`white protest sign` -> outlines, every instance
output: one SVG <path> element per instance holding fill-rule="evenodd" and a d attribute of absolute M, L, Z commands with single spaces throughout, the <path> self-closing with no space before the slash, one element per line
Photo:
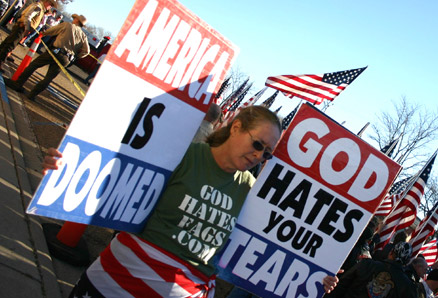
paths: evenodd
<path fill-rule="evenodd" d="M 133 232 L 140 231 L 161 193 L 170 175 L 182 158 L 213 99 L 214 94 L 219 88 L 237 53 L 236 48 L 218 33 L 176 1 L 138 0 L 133 7 L 70 126 L 59 148 L 63 154 L 63 165 L 60 170 L 52 172 L 44 177 L 28 209 L 28 213 L 88 224 L 98 225 Z"/>
<path fill-rule="evenodd" d="M 400 166 L 377 150 L 309 104 L 304 104 L 300 108 L 275 150 L 274 158 L 267 163 L 250 192 L 219 264 L 223 269 L 221 277 L 262 297 L 321 297 L 323 293 L 322 279 L 328 274 L 335 275 L 339 269 L 399 172 Z"/>

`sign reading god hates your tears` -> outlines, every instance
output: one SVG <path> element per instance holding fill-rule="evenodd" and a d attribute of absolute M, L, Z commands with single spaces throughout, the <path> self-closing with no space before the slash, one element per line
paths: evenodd
<path fill-rule="evenodd" d="M 332 120 L 309 104 L 304 104 L 300 108 L 275 150 L 274 158 L 267 163 L 250 192 L 225 250 L 219 262 L 221 277 L 261 297 L 321 297 L 323 293 L 322 279 L 327 275 L 334 275 L 339 269 L 399 172 L 401 167 L 389 158 Z"/>
<path fill-rule="evenodd" d="M 63 164 L 60 169 L 45 176 L 28 208 L 27 213 L 133 232 L 140 231 L 163 189 L 170 175 L 182 158 L 213 99 L 213 95 L 219 88 L 237 53 L 236 47 L 175 0 L 137 0 L 70 126 L 59 148 L 63 155 Z"/>

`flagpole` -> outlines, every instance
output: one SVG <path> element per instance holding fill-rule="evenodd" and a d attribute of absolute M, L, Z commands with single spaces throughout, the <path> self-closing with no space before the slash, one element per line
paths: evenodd
<path fill-rule="evenodd" d="M 417 245 L 414 246 L 415 243 L 418 238 L 421 242 L 421 238 L 423 231 L 428 224 L 432 219 L 434 214 L 438 211 L 438 202 L 437 202 L 431 212 L 427 215 L 428 217 L 429 218 L 425 217 L 426 221 L 421 225 L 420 230 L 416 233 L 415 238 L 411 238 L 409 242 L 414 248 L 418 247 L 417 246 Z M 414 252 L 416 252 L 416 255 L 412 255 L 412 259 L 418 256 L 419 252 L 420 252 L 421 248 L 424 244 L 429 236 L 426 238 L 425 238 L 417 252 L 414 249 Z M 434 230 L 435 230 L 435 225 L 433 226 Z"/>
<path fill-rule="evenodd" d="M 431 156 L 428 161 L 424 164 L 423 168 L 418 172 L 410 182 L 410 184 L 405 188 L 401 197 L 404 197 L 413 185 L 418 180 L 418 176 L 420 176 L 422 172 L 423 172 L 430 162 L 434 157 L 437 154 L 438 150 L 438 148 Z M 399 202 L 400 203 L 401 199 Z"/>
<path fill-rule="evenodd" d="M 418 237 L 417 236 L 421 234 L 428 221 L 430 220 L 430 216 L 421 226 L 421 228 L 417 234 L 415 238 L 411 238 L 410 242 L 414 240 L 414 239 Z M 438 211 L 438 201 L 431 210 L 432 212 L 429 211 L 429 214 L 424 218 L 431 215 L 437 211 Z"/>
<path fill-rule="evenodd" d="M 378 246 L 380 250 L 386 242 L 388 243 L 392 235 L 397 229 L 398 226 L 400 226 L 400 222 L 402 219 L 399 215 L 403 214 L 410 208 L 404 201 L 406 197 L 412 190 L 412 189 L 419 179 L 422 174 L 425 173 L 426 169 L 430 166 L 430 171 L 432 166 L 432 162 L 436 156 L 438 148 L 419 172 L 418 172 L 410 182 L 409 185 L 403 192 L 400 199 L 397 204 L 392 210 L 390 214 L 385 218 L 384 226 L 381 234 L 385 236 L 383 241 L 379 242 Z M 418 205 L 421 201 L 421 199 L 424 194 L 424 187 L 420 191 L 422 196 L 418 195 Z M 429 172 L 427 174 L 426 180 L 423 180 L 424 184 L 425 188 L 427 183 Z M 404 227 L 408 227 L 405 222 L 402 227 L 397 230 L 400 230 Z M 416 220 L 414 219 L 413 221 L 409 220 L 410 224 L 409 227 Z M 414 213 L 415 217 L 417 212 L 416 208 Z M 418 193 L 414 191 L 415 194 Z M 403 201 L 403 205 L 401 205 Z M 388 219 L 390 222 L 388 223 Z"/>
<path fill-rule="evenodd" d="M 430 217 L 422 224 L 421 229 L 417 234 L 416 237 L 421 234 L 423 230 L 427 223 L 430 219 L 433 214 L 438 211 L 438 200 L 435 204 L 424 218 Z M 431 156 L 433 157 L 436 153 L 438 150 Z M 428 162 L 426 165 L 430 162 L 430 158 Z M 413 239 L 409 240 L 413 242 Z"/>
<path fill-rule="evenodd" d="M 402 135 L 403 137 L 403 133 L 401 133 L 401 134 L 398 138 L 394 140 L 386 152 L 385 155 L 389 156 L 397 145 L 400 139 Z"/>
<path fill-rule="evenodd" d="M 370 124 L 370 122 L 367 122 L 365 125 L 357 134 L 358 137 L 362 137 L 362 135 L 368 127 Z"/>

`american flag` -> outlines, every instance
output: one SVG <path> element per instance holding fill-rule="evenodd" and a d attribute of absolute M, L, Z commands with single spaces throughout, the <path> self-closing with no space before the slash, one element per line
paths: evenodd
<path fill-rule="evenodd" d="M 425 188 L 436 156 L 436 151 L 416 177 L 413 184 L 411 183 L 409 187 L 404 191 L 401 199 L 386 219 L 385 224 L 380 233 L 381 242 L 376 245 L 376 250 L 382 249 L 386 244 L 390 242 L 392 236 L 395 232 L 411 226 L 414 222 L 417 214 L 417 208 L 424 193 Z"/>
<path fill-rule="evenodd" d="M 213 103 L 218 104 L 222 101 L 222 95 L 225 91 L 230 85 L 230 81 L 231 77 L 228 77 L 228 78 L 224 80 L 221 86 L 216 95 Z"/>
<path fill-rule="evenodd" d="M 388 216 L 391 212 L 393 208 L 399 200 L 401 196 L 401 193 L 397 193 L 399 194 L 388 195 L 386 196 L 377 209 L 374 214 L 374 215 L 379 216 L 384 216 L 384 217 Z"/>
<path fill-rule="evenodd" d="M 228 123 L 234 119 L 234 117 L 241 109 L 255 104 L 260 98 L 267 89 L 267 87 L 265 87 L 262 89 L 253 96 L 234 111 L 230 111 L 225 114 L 223 119 L 221 123 L 217 123 L 217 124 L 214 129 L 218 129 L 227 125 L 228 125 Z"/>
<path fill-rule="evenodd" d="M 422 246 L 419 253 L 423 255 L 428 265 L 428 266 L 432 266 L 437 260 L 437 255 L 438 251 L 437 246 L 437 239 L 434 239 L 430 241 Z"/>
<path fill-rule="evenodd" d="M 220 105 L 222 109 L 222 110 L 226 109 L 233 104 L 233 103 L 238 97 L 245 89 L 245 87 L 249 80 L 249 76 L 242 84 L 225 99 Z"/>
<path fill-rule="evenodd" d="M 246 87 L 244 91 L 237 97 L 237 100 L 224 112 L 229 111 L 233 111 L 237 109 L 244 98 L 249 91 L 252 86 L 252 83 L 247 86 Z"/>
<path fill-rule="evenodd" d="M 400 138 L 396 138 L 398 139 L 391 140 L 388 145 L 387 145 L 381 149 L 381 152 L 385 154 L 386 156 L 391 157 L 398 143 Z"/>
<path fill-rule="evenodd" d="M 299 103 L 284 119 L 283 117 L 282 124 L 282 130 L 285 131 L 288 127 L 290 124 L 300 105 Z"/>
<path fill-rule="evenodd" d="M 394 207 L 401 198 L 404 191 L 409 184 L 413 179 L 415 177 L 411 176 L 398 181 L 397 182 L 393 184 L 388 193 L 377 209 L 374 215 L 383 216 L 385 217 L 388 216 Z"/>
<path fill-rule="evenodd" d="M 274 94 L 267 98 L 267 99 L 261 104 L 267 108 L 270 108 L 274 102 L 276 98 L 278 95 L 279 91 L 277 90 Z"/>
<path fill-rule="evenodd" d="M 367 67 L 344 71 L 334 72 L 321 75 L 282 75 L 269 77 L 265 83 L 266 86 L 282 91 L 285 96 L 290 97 L 296 96 L 314 104 L 321 104 L 324 99 L 331 101 L 337 96 L 363 72 Z"/>
<path fill-rule="evenodd" d="M 436 227 L 438 223 L 438 206 L 432 212 L 423 218 L 423 219 L 416 228 L 412 234 L 411 238 L 409 242 L 413 248 L 413 252 L 411 256 L 416 257 L 420 251 L 422 246 L 426 242 L 428 238 L 434 234 Z"/>
<path fill-rule="evenodd" d="M 432 210 L 428 212 L 428 214 L 423 218 L 414 231 L 411 236 L 410 242 L 413 248 L 413 256 L 416 256 L 419 252 L 424 243 L 428 240 L 427 239 L 433 235 L 438 224 L 438 204 L 435 204 Z"/>

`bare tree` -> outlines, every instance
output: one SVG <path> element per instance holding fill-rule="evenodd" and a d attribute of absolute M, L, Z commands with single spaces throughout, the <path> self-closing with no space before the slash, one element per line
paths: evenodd
<path fill-rule="evenodd" d="M 242 85 L 244 81 L 248 79 L 249 76 L 243 72 L 242 72 L 238 66 L 233 66 L 230 70 L 227 77 L 231 77 L 230 81 L 230 85 L 224 93 L 224 98 L 225 98 Z M 253 87 L 251 86 L 247 94 L 249 94 L 253 93 Z M 247 85 L 253 84 L 252 83 L 252 82 L 248 81 Z"/>
<path fill-rule="evenodd" d="M 66 5 L 67 5 L 72 2 L 74 2 L 74 0 L 59 0 L 61 1 L 57 1 L 57 10 L 65 14 L 66 12 Z"/>
<path fill-rule="evenodd" d="M 403 96 L 399 102 L 393 102 L 394 111 L 383 111 L 378 117 L 378 122 L 372 125 L 374 133 L 368 137 L 378 143 L 381 149 L 395 139 L 399 139 L 398 143 L 393 152 L 392 158 L 402 165 L 404 173 L 408 173 L 420 167 L 427 160 L 431 153 L 423 149 L 429 145 L 437 139 L 438 133 L 438 113 L 429 110 L 423 109 L 419 106 L 411 103 Z"/>
<path fill-rule="evenodd" d="M 105 36 L 109 36 L 113 39 L 112 33 L 102 27 L 98 27 L 95 25 L 91 24 L 87 24 L 86 27 L 87 30 L 94 35 L 99 39 L 101 39 Z"/>
<path fill-rule="evenodd" d="M 436 149 L 431 145 L 436 145 L 438 133 L 438 112 L 424 109 L 417 105 L 411 103 L 403 96 L 399 102 L 393 102 L 393 111 L 383 111 L 378 117 L 378 122 L 372 125 L 374 133 L 368 137 L 378 143 L 381 149 L 395 139 L 399 140 L 391 157 L 404 167 L 400 177 L 407 177 L 414 174 L 425 164 Z M 438 176 L 431 175 L 428 180 L 418 213 L 422 217 L 433 209 L 438 200 Z"/>
<path fill-rule="evenodd" d="M 438 177 L 436 176 L 430 176 L 428 180 L 427 186 L 423 197 L 423 202 L 419 207 L 420 211 L 424 214 L 426 214 L 429 212 L 433 211 L 434 208 L 438 202 Z"/>

